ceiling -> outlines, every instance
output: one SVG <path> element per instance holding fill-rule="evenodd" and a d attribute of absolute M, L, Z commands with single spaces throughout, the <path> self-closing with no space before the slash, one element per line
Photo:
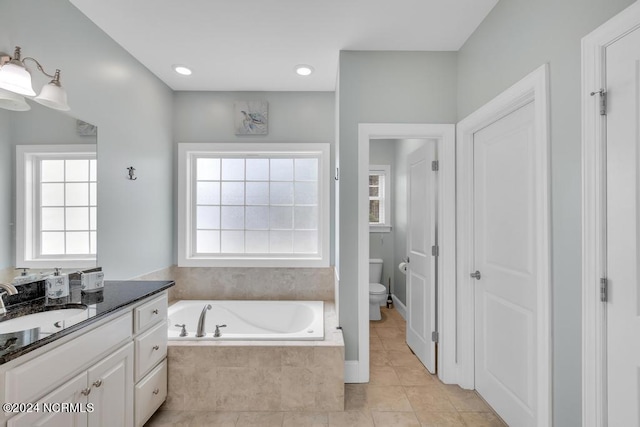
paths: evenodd
<path fill-rule="evenodd" d="M 84 14 L 172 89 L 194 91 L 335 91 L 340 50 L 455 51 L 459 49 L 499 0 L 161 0 L 69 0 Z M 296 64 L 309 64 L 316 70 L 310 77 L 300 77 L 293 72 Z M 175 64 L 187 65 L 194 73 L 187 77 L 176 74 L 171 67 Z"/>

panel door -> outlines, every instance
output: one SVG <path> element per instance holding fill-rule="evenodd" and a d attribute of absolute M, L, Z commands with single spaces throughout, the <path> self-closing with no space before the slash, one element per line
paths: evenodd
<path fill-rule="evenodd" d="M 606 152 L 607 156 L 607 237 L 607 274 L 609 281 L 609 297 L 606 309 L 607 317 L 607 382 L 608 394 L 607 398 L 609 426 L 640 426 L 640 303 L 639 280 L 640 252 L 639 248 L 640 218 L 639 204 L 640 176 L 638 166 L 640 161 L 639 138 L 640 122 L 640 30 L 635 30 L 606 49 L 606 67 L 608 99 Z"/>
<path fill-rule="evenodd" d="M 435 257 L 432 256 L 431 247 L 436 244 L 435 237 L 436 205 L 436 174 L 431 171 L 431 162 L 436 159 L 435 143 L 428 142 L 409 156 L 407 187 L 408 211 L 407 236 L 407 255 L 409 259 L 407 274 L 407 326 L 406 337 L 408 345 L 428 370 L 432 373 L 436 373 L 435 344 L 430 337 L 436 329 L 436 297 Z"/>
<path fill-rule="evenodd" d="M 481 395 L 509 425 L 522 427 L 535 425 L 536 401 L 535 394 L 537 377 L 535 344 L 536 332 L 536 228 L 534 148 L 534 104 L 529 103 L 474 134 L 474 267 L 480 274 L 480 279 L 473 281 L 475 287 L 475 386 Z"/>

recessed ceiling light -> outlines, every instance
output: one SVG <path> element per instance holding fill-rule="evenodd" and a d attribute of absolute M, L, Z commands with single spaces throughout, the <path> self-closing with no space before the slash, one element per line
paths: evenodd
<path fill-rule="evenodd" d="M 298 65 L 295 67 L 295 71 L 298 75 L 303 76 L 308 76 L 313 73 L 314 69 L 313 67 L 309 65 L 301 64 L 302 65 Z"/>
<path fill-rule="evenodd" d="M 183 65 L 173 65 L 173 68 L 176 73 L 186 76 L 188 76 L 192 74 L 192 70 L 189 68 Z"/>

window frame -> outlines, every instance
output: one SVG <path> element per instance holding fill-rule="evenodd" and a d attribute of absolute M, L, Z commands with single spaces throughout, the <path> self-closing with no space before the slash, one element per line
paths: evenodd
<path fill-rule="evenodd" d="M 177 224 L 178 254 L 177 258 L 178 266 L 185 267 L 329 267 L 330 229 L 330 187 L 329 183 L 330 155 L 330 145 L 325 143 L 178 143 L 178 182 L 177 197 L 178 201 Z M 250 158 L 276 156 L 312 156 L 318 159 L 318 252 L 314 254 L 220 254 L 198 255 L 193 253 L 195 195 L 193 171 L 193 165 L 197 156 L 208 157 L 218 155 L 222 157 L 239 156 Z"/>
<path fill-rule="evenodd" d="M 57 144 L 53 145 L 16 145 L 16 225 L 16 266 L 23 268 L 88 268 L 97 266 L 97 249 L 95 254 L 79 255 L 42 256 L 38 253 L 41 246 L 39 238 L 40 228 L 37 223 L 41 217 L 39 212 L 38 195 L 41 191 L 34 187 L 39 183 L 40 169 L 34 167 L 34 163 L 42 159 L 71 159 L 78 158 L 83 159 L 92 157 L 97 160 L 97 144 Z"/>
<path fill-rule="evenodd" d="M 369 176 L 374 175 L 382 176 L 383 178 L 382 195 L 379 195 L 377 199 L 382 201 L 380 208 L 384 219 L 383 223 L 373 223 L 369 222 L 369 231 L 380 233 L 382 232 L 387 233 L 392 230 L 391 211 L 391 169 L 390 165 L 369 165 Z M 369 201 L 372 201 L 371 196 L 369 196 Z"/>

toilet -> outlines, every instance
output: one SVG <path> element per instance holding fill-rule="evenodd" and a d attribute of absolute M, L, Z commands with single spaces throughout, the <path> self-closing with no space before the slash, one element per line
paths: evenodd
<path fill-rule="evenodd" d="M 370 259 L 369 264 L 369 320 L 381 320 L 381 316 L 380 307 L 386 299 L 387 291 L 386 287 L 381 283 L 382 279 L 383 259 Z"/>

